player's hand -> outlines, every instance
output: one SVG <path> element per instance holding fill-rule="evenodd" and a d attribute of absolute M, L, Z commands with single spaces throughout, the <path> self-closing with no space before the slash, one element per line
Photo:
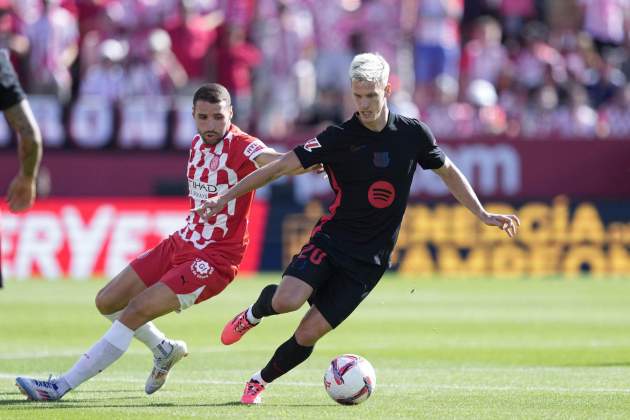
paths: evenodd
<path fill-rule="evenodd" d="M 325 171 L 323 164 L 319 163 L 308 168 L 307 171 L 309 171 L 315 174 L 320 175 L 325 179 L 327 178 L 327 174 Z"/>
<path fill-rule="evenodd" d="M 515 215 L 508 215 L 488 213 L 481 219 L 484 223 L 490 226 L 495 226 L 502 230 L 506 232 L 509 237 L 511 238 L 515 236 L 517 232 L 518 226 L 520 226 L 520 222 L 519 218 Z"/>
<path fill-rule="evenodd" d="M 227 203 L 222 196 L 216 196 L 206 200 L 199 206 L 191 210 L 195 212 L 205 221 L 206 221 L 223 209 Z"/>
<path fill-rule="evenodd" d="M 24 211 L 30 208 L 34 204 L 36 193 L 36 182 L 34 177 L 30 177 L 19 174 L 12 181 L 9 186 L 6 200 L 11 211 L 16 212 Z"/>
<path fill-rule="evenodd" d="M 320 163 L 319 163 L 307 168 L 303 168 L 301 167 L 289 173 L 288 175 L 295 176 L 305 174 L 311 172 L 317 174 L 325 174 L 324 166 Z"/>
<path fill-rule="evenodd" d="M 316 164 L 308 169 L 317 174 L 321 174 L 325 173 L 325 171 L 323 165 L 324 164 L 318 163 L 320 164 Z"/>
<path fill-rule="evenodd" d="M 306 169 L 305 171 L 312 172 L 312 173 L 320 175 L 325 179 L 327 178 L 327 174 L 325 171 L 323 164 L 319 163 L 318 163 Z"/>

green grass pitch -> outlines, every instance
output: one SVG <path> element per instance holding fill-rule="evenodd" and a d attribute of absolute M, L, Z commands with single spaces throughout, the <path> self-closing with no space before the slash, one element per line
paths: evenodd
<path fill-rule="evenodd" d="M 242 406 L 237 403 L 248 375 L 262 367 L 278 345 L 290 337 L 302 312 L 267 319 L 238 344 L 228 347 L 220 345 L 219 334 L 225 322 L 257 297 L 259 289 L 279 276 L 261 276 L 236 280 L 221 296 L 179 314 L 170 315 L 156 322 L 170 337 L 186 340 L 191 354 L 175 367 L 164 389 L 151 396 L 144 395 L 144 382 L 152 366 L 151 354 L 137 341 L 117 363 L 56 403 L 28 403 L 13 384 L 17 374 L 42 377 L 63 372 L 108 328 L 108 322 L 98 314 L 92 301 L 103 281 L 10 281 L 0 293 L 0 419 L 89 419 L 228 418 L 289 419 L 494 418 L 498 419 L 571 418 L 630 418 L 630 279 L 530 280 L 419 280 L 387 276 L 348 321 L 319 342 L 309 360 L 268 387 L 263 406 Z M 371 398 L 361 406 L 347 407 L 335 404 L 324 391 L 321 378 L 331 358 L 342 353 L 357 353 L 367 358 L 377 370 L 377 387 Z"/>

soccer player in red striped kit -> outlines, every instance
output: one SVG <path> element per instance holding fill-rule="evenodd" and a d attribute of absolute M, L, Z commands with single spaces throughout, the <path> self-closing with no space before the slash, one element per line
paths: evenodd
<path fill-rule="evenodd" d="M 248 243 L 247 227 L 253 192 L 229 202 L 223 210 L 210 218 L 203 218 L 193 211 L 209 198 L 224 192 L 258 167 L 268 164 L 281 156 L 258 139 L 247 134 L 231 123 L 232 114 L 231 97 L 224 86 L 212 83 L 199 88 L 193 96 L 193 115 L 198 133 L 192 140 L 187 169 L 187 173 L 191 211 L 184 227 L 135 259 L 96 295 L 96 305 L 99 311 L 114 323 L 105 335 L 84 354 L 71 369 L 59 377 L 44 380 L 22 377 L 16 379 L 17 387 L 32 400 L 57 400 L 115 362 L 128 348 L 133 337 L 144 343 L 154 354 L 154 366 L 145 385 L 146 394 L 151 394 L 162 387 L 172 366 L 188 353 L 185 342 L 168 339 L 151 321 L 172 311 L 181 311 L 219 294 L 234 278 Z"/>

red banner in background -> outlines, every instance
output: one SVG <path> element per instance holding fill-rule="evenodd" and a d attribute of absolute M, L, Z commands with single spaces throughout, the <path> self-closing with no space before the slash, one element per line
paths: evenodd
<path fill-rule="evenodd" d="M 465 141 L 441 141 L 440 145 L 468 178 L 479 195 L 485 199 L 547 199 L 563 193 L 573 199 L 627 199 L 630 194 L 630 140 L 557 140 L 553 139 L 519 140 L 514 139 L 494 140 L 470 139 Z M 62 152 L 46 151 L 42 165 L 43 171 L 50 174 L 53 194 L 57 196 L 115 196 L 135 197 L 155 194 L 160 184 L 177 185 L 183 192 L 186 186 L 184 170 L 187 157 L 181 152 L 157 152 L 137 151 L 124 153 L 113 151 L 90 151 Z M 450 196 L 442 180 L 431 171 L 417 170 L 410 196 L 423 199 L 440 199 Z M 331 194 L 329 183 L 320 176 L 308 174 L 291 178 L 296 185 L 295 194 L 299 202 L 306 203 L 311 197 Z M 0 185 L 7 185 L 19 169 L 14 150 L 9 153 L 0 153 Z"/>
<path fill-rule="evenodd" d="M 69 277 L 76 278 L 88 278 L 96 276 L 114 276 L 137 255 L 154 246 L 162 239 L 184 226 L 188 210 L 188 201 L 184 199 L 163 199 L 151 198 L 121 199 L 93 198 L 95 199 L 41 200 L 27 213 L 13 214 L 3 208 L 0 220 L 0 228 L 3 274 L 8 277 L 25 278 L 36 276 L 47 278 Z M 267 218 L 267 203 L 255 200 L 252 208 L 249 225 L 250 243 L 239 272 L 253 272 L 258 270 Z"/>

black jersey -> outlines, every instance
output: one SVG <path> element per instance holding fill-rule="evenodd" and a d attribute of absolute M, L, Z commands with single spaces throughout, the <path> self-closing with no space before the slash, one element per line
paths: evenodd
<path fill-rule="evenodd" d="M 0 111 L 2 111 L 21 102 L 26 97 L 20 85 L 16 74 L 10 61 L 8 51 L 5 49 L 0 49 Z"/>
<path fill-rule="evenodd" d="M 318 237 L 329 246 L 352 257 L 379 265 L 386 265 L 395 244 L 406 207 L 414 173 L 418 164 L 424 169 L 438 169 L 444 164 L 445 156 L 428 127 L 418 120 L 397 115 L 390 112 L 386 126 L 379 132 L 371 131 L 362 124 L 356 115 L 339 126 L 329 126 L 315 138 L 293 149 L 305 169 L 319 162 L 323 164 L 335 196 L 328 214 L 322 217 L 313 230 L 313 236 Z"/>

